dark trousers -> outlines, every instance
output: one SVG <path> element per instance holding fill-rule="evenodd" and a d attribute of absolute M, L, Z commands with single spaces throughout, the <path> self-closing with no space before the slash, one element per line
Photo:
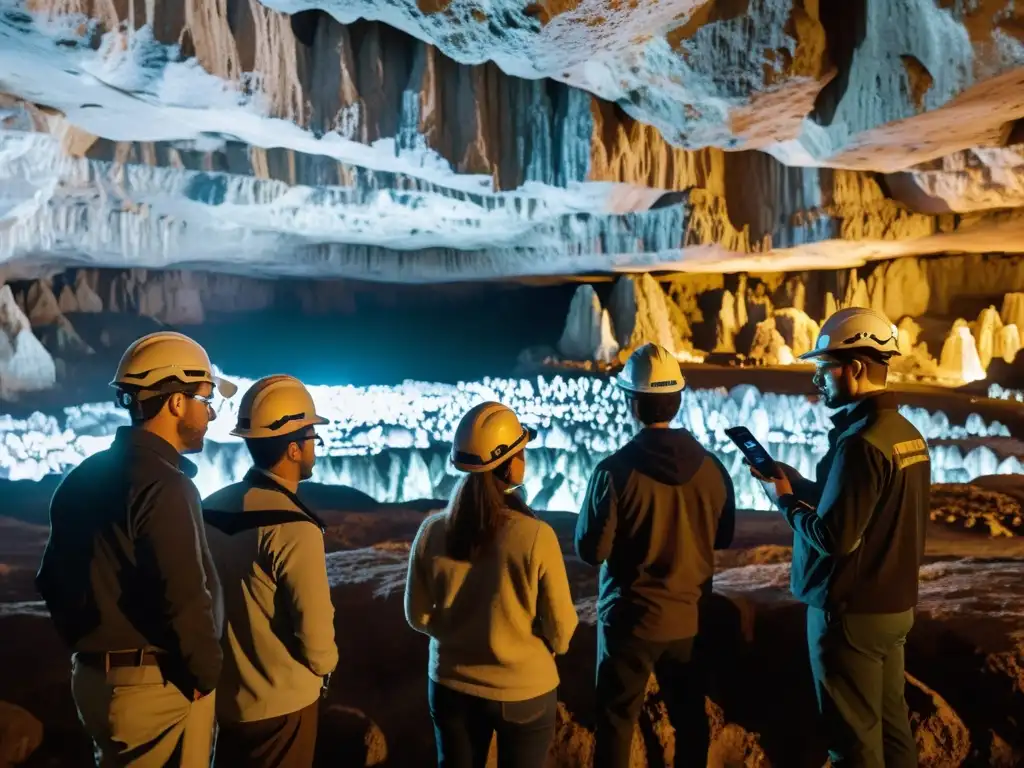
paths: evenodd
<path fill-rule="evenodd" d="M 219 725 L 215 749 L 214 768 L 312 768 L 314 762 L 319 712 L 319 699 L 310 705 L 296 712 L 281 716 L 255 721 Z"/>
<path fill-rule="evenodd" d="M 430 680 L 428 688 L 429 705 L 434 725 L 439 768 L 485 768 L 492 736 L 497 733 L 498 768 L 543 768 L 555 731 L 557 700 L 556 690 L 535 698 L 516 702 L 499 702 L 460 693 Z"/>
<path fill-rule="evenodd" d="M 699 659 L 694 660 L 696 637 L 664 642 L 644 640 L 599 624 L 598 633 L 596 696 L 597 701 L 594 768 L 629 768 L 633 730 L 638 719 L 650 674 L 655 674 L 670 721 L 676 732 L 675 768 L 706 768 L 710 736 L 705 704 L 706 676 Z"/>
<path fill-rule="evenodd" d="M 811 666 L 818 703 L 828 741 L 830 757 L 834 768 L 915 768 L 918 764 L 916 743 L 910 727 L 908 708 L 905 699 L 904 650 L 906 639 L 914 621 L 913 610 L 896 614 L 836 614 L 809 607 L 807 614 L 807 635 Z"/>

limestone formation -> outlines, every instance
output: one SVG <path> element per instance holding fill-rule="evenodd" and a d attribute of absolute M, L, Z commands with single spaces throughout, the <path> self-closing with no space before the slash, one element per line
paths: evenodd
<path fill-rule="evenodd" d="M 976 343 L 967 324 L 959 319 L 954 325 L 942 348 L 940 362 L 940 368 L 941 374 L 956 381 L 968 382 L 985 379 L 985 371 L 980 360 Z"/>
<path fill-rule="evenodd" d="M 558 351 L 569 360 L 591 360 L 602 363 L 611 363 L 619 352 L 619 346 L 613 334 L 609 313 L 602 309 L 600 301 L 592 286 L 584 284 L 577 288 L 571 303 L 562 337 L 558 344 Z"/>
<path fill-rule="evenodd" d="M 652 277 L 645 273 L 639 279 L 629 276 L 620 277 L 614 287 L 608 304 L 617 343 L 621 349 L 628 352 L 648 342 L 659 344 L 671 352 L 676 352 L 678 333 L 672 326 L 666 304 L 666 294 Z"/>
<path fill-rule="evenodd" d="M 643 269 L 717 271 L 785 270 L 854 267 L 879 259 L 954 251 L 981 254 L 1019 251 L 1024 238 L 1021 197 L 1021 10 L 1009 0 L 978 4 L 907 1 L 819 4 L 781 0 L 608 6 L 500 2 L 488 4 L 314 0 L 149 3 L 142 7 L 57 0 L 18 0 L 1 21 L 0 82 L 0 179 L 4 201 L 0 262 L 53 259 L 85 266 L 192 267 L 412 283 Z M 855 284 L 850 301 L 872 299 L 895 320 L 923 299 L 890 286 L 921 287 L 910 273 L 868 298 Z M 173 305 L 152 300 L 148 309 L 186 322 L 200 317 L 196 301 Z"/>
<path fill-rule="evenodd" d="M 19 393 L 50 389 L 56 383 L 56 370 L 53 358 L 33 333 L 28 319 L 15 301 L 9 286 L 0 286 L 0 396 L 17 398 Z"/>

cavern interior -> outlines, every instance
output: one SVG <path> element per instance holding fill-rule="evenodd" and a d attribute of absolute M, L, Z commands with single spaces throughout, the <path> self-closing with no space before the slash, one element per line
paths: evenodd
<path fill-rule="evenodd" d="M 72 699 L 70 655 L 34 580 L 50 532 L 50 500 L 65 474 L 111 445 L 131 419 L 109 385 L 126 347 L 149 332 L 178 331 L 197 341 L 240 394 L 216 399 L 194 481 L 202 498 L 247 476 L 251 456 L 235 429 L 243 391 L 268 374 L 288 373 L 303 381 L 325 423 L 312 476 L 296 492 L 325 522 L 326 564 L 339 660 L 319 709 L 316 766 L 430 767 L 438 764 L 428 694 L 428 639 L 408 626 L 402 607 L 411 545 L 426 515 L 444 509 L 462 476 L 449 459 L 457 424 L 470 407 L 489 400 L 509 406 L 538 436 L 527 446 L 522 498 L 558 534 L 579 623 L 566 654 L 557 656 L 559 710 L 545 768 L 590 768 L 594 754 L 598 571 L 578 558 L 572 538 L 593 472 L 639 430 L 634 406 L 615 380 L 634 351 L 651 342 L 671 352 L 687 382 L 672 426 L 684 428 L 723 464 L 735 489 L 736 528 L 731 547 L 714 552 L 714 593 L 701 617 L 714 681 L 706 700 L 713 768 L 820 768 L 829 747 L 818 730 L 802 605 L 789 591 L 795 534 L 724 430 L 744 425 L 775 458 L 810 478 L 829 448 L 832 412 L 815 386 L 813 352 L 825 321 L 845 308 L 870 308 L 889 319 L 898 347 L 887 376 L 900 413 L 927 441 L 932 484 L 915 622 L 906 641 L 905 697 L 922 767 L 1024 766 L 1024 7 L 1005 0 L 0 0 L 0 766 L 92 766 L 93 748 Z M 652 676 L 635 729 L 631 768 L 673 766 L 677 747 L 661 690 Z"/>

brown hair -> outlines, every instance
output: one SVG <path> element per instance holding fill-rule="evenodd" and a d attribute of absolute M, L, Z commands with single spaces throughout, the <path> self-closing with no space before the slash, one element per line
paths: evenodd
<path fill-rule="evenodd" d="M 526 504 L 516 493 L 505 493 L 506 486 L 503 481 L 508 475 L 509 465 L 507 461 L 491 471 L 468 473 L 459 481 L 453 492 L 447 508 L 445 546 L 447 556 L 459 561 L 470 562 L 493 544 L 501 527 L 511 514 L 518 513 L 534 517 L 533 513 Z"/>

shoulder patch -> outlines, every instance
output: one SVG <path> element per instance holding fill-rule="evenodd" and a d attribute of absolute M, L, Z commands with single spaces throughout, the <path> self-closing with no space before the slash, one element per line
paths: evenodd
<path fill-rule="evenodd" d="M 902 470 L 908 467 L 918 463 L 930 461 L 927 445 L 923 439 L 919 438 L 896 443 L 892 446 L 892 459 L 898 470 Z"/>

